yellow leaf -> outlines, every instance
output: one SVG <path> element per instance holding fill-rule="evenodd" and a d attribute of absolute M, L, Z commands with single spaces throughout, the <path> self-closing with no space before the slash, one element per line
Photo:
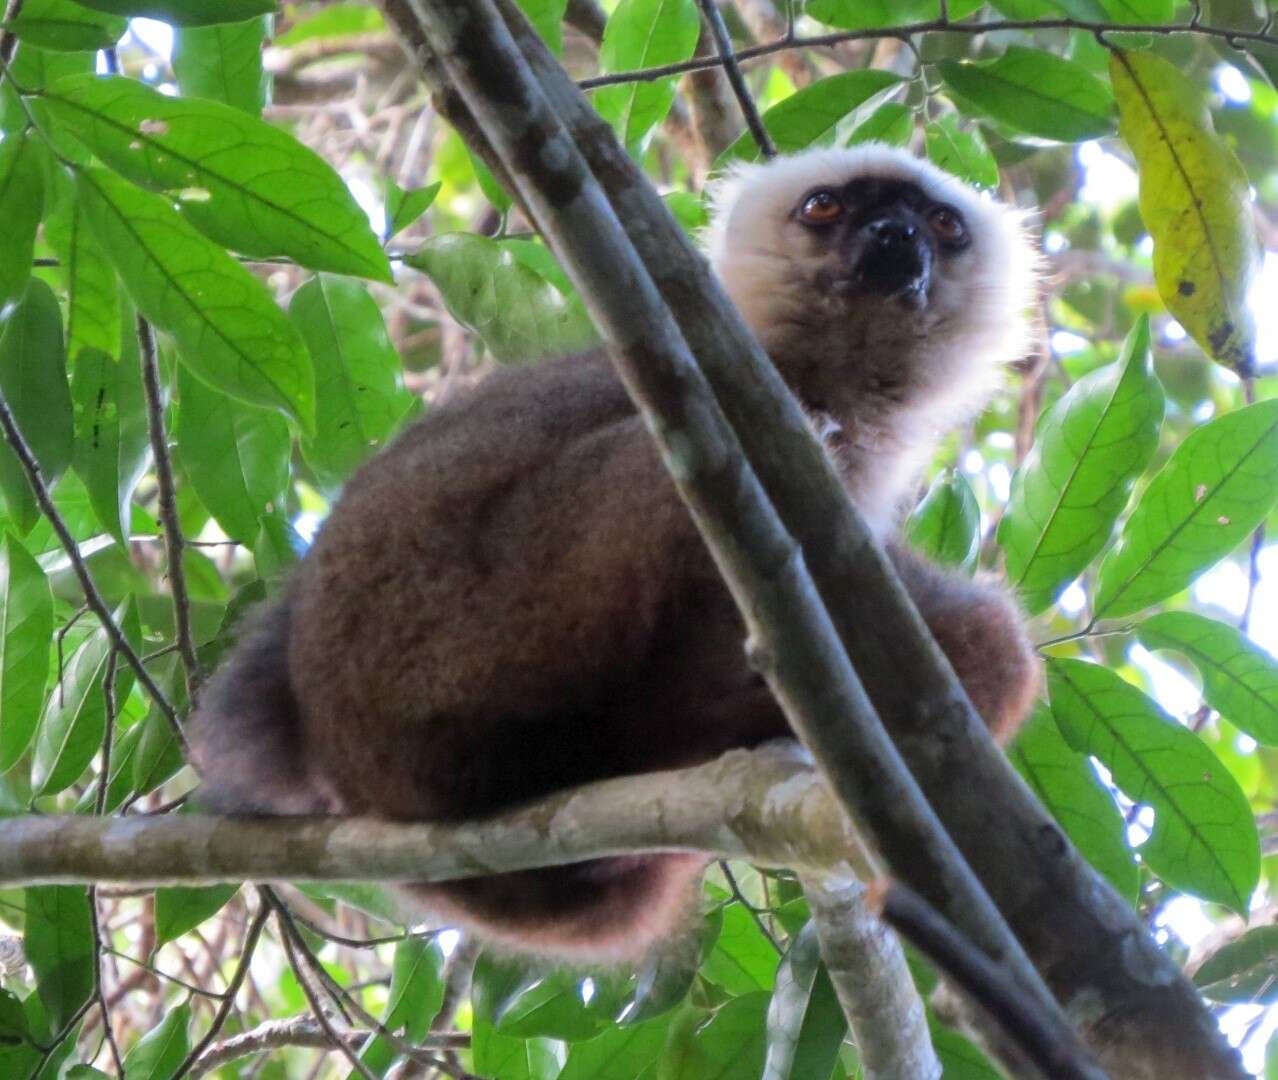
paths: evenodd
<path fill-rule="evenodd" d="M 1254 325 L 1246 304 L 1248 288 L 1259 263 L 1259 247 L 1252 220 L 1247 177 L 1239 161 L 1215 131 L 1200 92 L 1172 64 L 1152 53 L 1112 50 L 1109 67 L 1120 114 L 1119 132 L 1135 154 L 1140 176 L 1140 210 L 1154 242 L 1155 281 L 1168 309 L 1211 357 L 1244 375 L 1251 372 L 1254 360 Z"/>

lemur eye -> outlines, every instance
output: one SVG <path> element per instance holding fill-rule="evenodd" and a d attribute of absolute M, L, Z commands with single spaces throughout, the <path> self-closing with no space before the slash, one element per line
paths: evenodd
<path fill-rule="evenodd" d="M 957 212 L 948 207 L 940 206 L 932 210 L 928 217 L 929 224 L 940 241 L 944 244 L 953 246 L 964 243 L 968 237 L 966 226 Z"/>
<path fill-rule="evenodd" d="M 806 224 L 819 225 L 831 224 L 842 216 L 844 209 L 842 202 L 830 191 L 819 191 L 809 196 L 803 203 L 799 212 L 799 219 Z"/>

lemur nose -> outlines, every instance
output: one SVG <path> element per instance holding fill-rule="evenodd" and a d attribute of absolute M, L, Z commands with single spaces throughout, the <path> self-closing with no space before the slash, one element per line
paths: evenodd
<path fill-rule="evenodd" d="M 917 226 L 899 218 L 892 217 L 874 220 L 865 226 L 866 231 L 879 246 L 886 247 L 892 247 L 914 239 L 918 233 Z"/>

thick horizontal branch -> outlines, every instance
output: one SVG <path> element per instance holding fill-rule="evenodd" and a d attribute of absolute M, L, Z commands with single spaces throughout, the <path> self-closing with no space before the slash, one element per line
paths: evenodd
<path fill-rule="evenodd" d="M 1208 24 L 1179 23 L 1163 24 L 1111 23 L 1062 17 L 1046 19 L 999 19 L 982 22 L 953 22 L 943 17 L 892 26 L 867 28 L 814 35 L 789 35 L 777 40 L 737 50 L 734 55 L 735 62 L 748 62 L 791 50 L 827 47 L 853 41 L 889 38 L 908 40 L 925 33 L 940 32 L 976 35 L 1003 31 L 1078 30 L 1102 37 L 1107 34 L 1130 33 L 1169 35 L 1189 34 L 1223 40 L 1232 47 L 1241 49 L 1256 44 L 1278 47 L 1278 36 L 1273 36 L 1269 23 L 1256 30 L 1244 30 Z M 724 65 L 724 57 L 706 56 L 669 64 L 591 77 L 578 81 L 582 89 L 595 89 L 603 86 L 655 80 Z"/>
<path fill-rule="evenodd" d="M 858 839 L 826 788 L 793 744 L 777 743 L 756 751 L 737 750 L 700 767 L 608 781 L 554 796 L 498 818 L 448 825 L 391 822 L 365 818 L 271 818 L 182 815 L 147 817 L 26 816 L 5 819 L 0 835 L 0 886 L 84 883 L 102 881 L 153 885 L 205 885 L 223 882 L 374 881 L 440 881 L 646 850 L 700 851 L 723 857 L 747 858 L 760 865 L 852 873 L 865 868 Z"/>

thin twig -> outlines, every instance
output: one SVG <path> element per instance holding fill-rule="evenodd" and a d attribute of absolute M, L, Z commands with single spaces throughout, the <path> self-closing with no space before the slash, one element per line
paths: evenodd
<path fill-rule="evenodd" d="M 309 947 L 299 931 L 293 914 L 273 890 L 264 890 L 270 894 L 280 925 L 291 938 L 293 944 L 305 960 L 310 971 L 326 991 L 335 1006 L 345 1014 L 348 1009 L 360 1023 L 367 1025 L 378 1037 L 386 1041 L 398 1053 L 426 1063 L 440 1072 L 459 1080 L 478 1080 L 470 1074 L 446 1061 L 425 1053 L 421 1049 L 389 1029 L 364 1009 L 357 999 L 332 978 Z"/>
<path fill-rule="evenodd" d="M 110 947 L 105 947 L 104 951 L 116 957 L 142 969 L 159 979 L 181 987 L 190 993 L 199 996 L 220 1001 L 227 995 L 223 992 L 212 991 L 186 981 L 178 977 L 161 970 L 150 963 Z"/>
<path fill-rule="evenodd" d="M 17 35 L 10 27 L 20 14 L 25 0 L 8 0 L 3 16 L 4 27 L 0 32 L 0 81 L 2 81 L 7 70 L 15 55 L 18 43 Z"/>
<path fill-rule="evenodd" d="M 189 1073 L 200 1058 L 216 1039 L 234 1007 L 236 997 L 247 975 L 262 932 L 271 911 L 270 905 L 263 899 L 247 930 L 237 966 L 228 984 L 216 1013 L 206 1034 L 190 1051 L 179 1067 L 172 1075 L 172 1080 L 178 1080 Z"/>
<path fill-rule="evenodd" d="M 138 654 L 115 621 L 93 578 L 69 528 L 54 504 L 35 456 L 19 428 L 5 396 L 0 391 L 0 427 L 27 477 L 37 504 L 56 534 L 84 593 L 86 603 L 98 618 L 116 650 L 124 656 L 138 680 L 169 723 L 184 754 L 187 749 L 187 743 L 175 709 L 152 677 Z"/>
<path fill-rule="evenodd" d="M 264 888 L 261 892 L 264 907 L 269 906 L 274 909 L 284 951 L 313 1016 L 324 1031 L 331 1045 L 343 1054 L 357 1074 L 365 1080 L 378 1080 L 343 1035 L 336 1030 L 311 982 L 311 974 L 300 956 L 290 926 L 286 923 L 287 915 L 283 905 L 272 893 Z"/>
<path fill-rule="evenodd" d="M 723 18 L 714 0 L 699 0 L 703 15 L 710 27 L 715 40 L 719 60 L 739 105 L 748 128 L 763 158 L 774 158 L 778 151 L 763 123 L 752 95 L 746 85 Z"/>
<path fill-rule="evenodd" d="M 1051 1080 L 1093 1080 L 1098 1075 L 1095 1066 L 1077 1054 L 1077 1044 L 1071 1030 L 1057 1030 L 1050 1017 L 1036 1009 L 996 964 L 964 938 L 934 908 L 906 886 L 891 882 L 885 886 L 872 886 L 866 898 L 871 908 L 878 907 L 882 918 L 920 950 L 997 1023 L 1000 1029 Z"/>
<path fill-rule="evenodd" d="M 416 932 L 412 931 L 377 937 L 360 939 L 343 936 L 321 926 L 317 923 L 296 912 L 291 912 L 292 918 L 317 935 L 333 943 L 344 947 L 356 949 L 372 949 L 381 945 L 399 943 L 412 938 L 430 939 L 440 934 L 438 930 Z"/>
<path fill-rule="evenodd" d="M 115 680 L 118 656 L 116 650 L 112 649 L 108 653 L 102 687 L 104 701 L 105 723 L 101 752 L 101 762 L 98 780 L 98 789 L 95 801 L 95 814 L 101 815 L 105 812 L 110 780 L 110 774 L 117 710 L 115 691 Z"/>
<path fill-rule="evenodd" d="M 817 35 L 787 35 L 775 41 L 745 48 L 735 52 L 736 62 L 747 62 L 792 49 L 819 48 L 868 39 L 894 38 L 904 42 L 916 36 L 937 31 L 978 35 L 1003 31 L 1074 30 L 1095 34 L 1128 33 L 1166 35 L 1188 34 L 1220 39 L 1241 50 L 1246 42 L 1278 46 L 1278 39 L 1265 29 L 1254 31 L 1241 31 L 1213 25 L 1110 23 L 1061 17 L 1048 19 L 997 19 L 984 22 L 952 22 L 937 18 L 893 26 L 840 31 Z M 624 72 L 611 73 L 579 80 L 577 85 L 584 90 L 592 90 L 603 86 L 650 81 L 722 65 L 722 57 L 695 57 L 685 61 Z"/>
<path fill-rule="evenodd" d="M 282 1020 L 267 1021 L 248 1031 L 231 1037 L 219 1044 L 209 1048 L 188 1074 L 189 1080 L 196 1080 L 238 1059 L 289 1047 L 299 1047 L 330 1050 L 334 1049 L 328 1035 L 318 1023 L 305 1015 Z M 467 1048 L 470 1042 L 469 1036 L 463 1033 L 429 1036 L 431 1042 L 443 1047 Z M 353 1049 L 361 1046 L 367 1037 L 362 1032 L 353 1032 L 344 1036 Z"/>
<path fill-rule="evenodd" d="M 777 953 L 782 954 L 784 950 L 764 921 L 759 910 L 744 896 L 727 860 L 719 860 L 719 867 L 725 878 L 733 896 L 750 915 L 761 933 L 769 942 Z"/>
<path fill-rule="evenodd" d="M 117 1075 L 123 1077 L 125 1072 L 122 1057 L 111 1024 L 110 1012 L 102 988 L 102 956 L 103 950 L 100 921 L 97 905 L 97 887 L 91 886 L 87 889 L 91 923 L 93 949 L 93 986 L 92 999 L 99 1008 L 104 1037 L 109 1048 L 117 1071 Z"/>
<path fill-rule="evenodd" d="M 174 610 L 176 643 L 184 668 L 189 698 L 193 698 L 202 674 L 193 639 L 189 598 L 183 563 L 184 540 L 177 506 L 176 493 L 164 419 L 164 408 L 156 343 L 151 326 L 143 316 L 137 315 L 136 326 L 150 440 L 155 465 L 160 519 L 164 535 L 170 587 Z"/>

